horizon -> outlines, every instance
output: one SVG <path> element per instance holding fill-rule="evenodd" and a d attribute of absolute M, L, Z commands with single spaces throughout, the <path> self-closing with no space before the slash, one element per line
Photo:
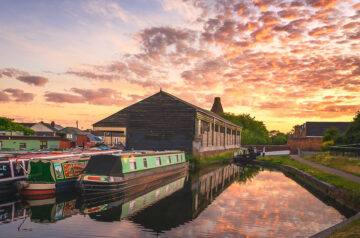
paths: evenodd
<path fill-rule="evenodd" d="M 0 49 L 2 53 L 0 60 L 0 98 L 1 116 L 11 118 L 16 122 L 54 122 L 63 126 L 76 126 L 77 119 L 81 129 L 92 129 L 92 124 L 130 105 L 158 92 L 160 88 L 169 93 L 199 107 L 210 110 L 215 97 L 220 97 L 225 112 L 237 114 L 249 114 L 264 123 L 269 131 L 276 130 L 287 133 L 295 126 L 309 121 L 328 122 L 351 122 L 360 107 L 360 49 L 360 0 L 337 1 L 307 0 L 257 0 L 253 1 L 243 0 L 234 2 L 229 0 L 162 0 L 110 1 L 102 0 L 80 1 L 6 1 L 0 1 Z"/>

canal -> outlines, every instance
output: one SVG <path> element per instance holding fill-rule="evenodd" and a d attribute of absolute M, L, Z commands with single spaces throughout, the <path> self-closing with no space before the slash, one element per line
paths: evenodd
<path fill-rule="evenodd" d="M 219 167 L 207 168 L 185 177 L 174 178 L 166 183 L 146 189 L 131 197 L 123 197 L 119 195 L 109 197 L 89 198 L 78 197 L 74 191 L 60 194 L 55 198 L 49 198 L 41 200 L 22 201 L 13 196 L 0 199 L 0 237 L 143 237 L 307 237 L 338 223 L 352 215 L 328 205 L 297 183 L 280 172 L 253 166 L 249 167 L 241 167 L 233 165 Z"/>

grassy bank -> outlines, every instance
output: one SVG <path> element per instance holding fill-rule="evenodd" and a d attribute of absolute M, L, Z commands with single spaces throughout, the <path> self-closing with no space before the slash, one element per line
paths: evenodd
<path fill-rule="evenodd" d="M 358 219 L 353 221 L 344 227 L 333 233 L 326 238 L 358 238 L 360 235 L 360 219 Z"/>
<path fill-rule="evenodd" d="M 345 156 L 334 156 L 329 154 L 331 153 L 327 152 L 321 152 L 316 154 L 308 156 L 304 156 L 304 159 L 320 164 L 350 173 L 355 175 L 360 176 L 360 158 L 349 157 Z"/>
<path fill-rule="evenodd" d="M 233 152 L 223 154 L 214 156 L 203 158 L 198 157 L 200 156 L 187 155 L 187 159 L 191 165 L 196 166 L 194 167 L 203 166 L 207 164 L 210 164 L 218 162 L 221 164 L 224 159 L 229 159 L 234 157 Z"/>
<path fill-rule="evenodd" d="M 351 192 L 354 196 L 354 202 L 359 201 L 360 195 L 360 185 L 357 183 L 347 179 L 328 173 L 307 165 L 299 162 L 293 159 L 288 155 L 276 155 L 278 156 L 273 156 L 259 157 L 259 160 L 261 160 L 269 162 L 282 164 L 294 167 L 299 169 L 305 172 L 318 179 L 327 183 L 335 186 L 335 187 L 344 189 Z"/>

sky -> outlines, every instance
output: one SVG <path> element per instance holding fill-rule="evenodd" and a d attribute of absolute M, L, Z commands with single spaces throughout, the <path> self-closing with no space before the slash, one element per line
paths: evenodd
<path fill-rule="evenodd" d="M 80 128 L 91 128 L 92 124 L 138 101 L 156 93 L 161 89 L 205 109 L 210 109 L 215 97 L 220 96 L 225 112 L 249 114 L 264 122 L 269 130 L 290 131 L 293 126 L 308 121 L 351 121 L 360 105 L 360 0 L 141 0 L 83 0 L 39 0 L 35 1 L 21 0 L 0 0 L 0 116 L 12 118 L 18 122 L 54 121 L 64 126 L 75 126 L 78 119 Z"/>

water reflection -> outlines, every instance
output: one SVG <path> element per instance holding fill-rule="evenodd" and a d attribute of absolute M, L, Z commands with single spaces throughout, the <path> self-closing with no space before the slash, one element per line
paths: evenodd
<path fill-rule="evenodd" d="M 133 191 L 125 197 L 115 194 L 111 196 L 94 198 L 85 198 L 79 197 L 74 193 L 61 194 L 55 198 L 29 201 L 19 201 L 14 198 L 0 203 L 0 234 L 9 234 L 8 237 L 43 237 L 47 236 L 56 237 L 92 236 L 127 237 L 161 236 L 166 237 L 215 237 L 219 236 L 252 237 L 302 237 L 311 235 L 341 221 L 345 217 L 332 207 L 325 204 L 291 179 L 276 171 L 267 171 L 257 167 L 241 167 L 234 165 L 220 167 L 201 170 L 197 174 L 189 176 L 185 175 L 165 181 L 161 181 Z M 31 231 L 24 234 L 18 231 Z"/>

